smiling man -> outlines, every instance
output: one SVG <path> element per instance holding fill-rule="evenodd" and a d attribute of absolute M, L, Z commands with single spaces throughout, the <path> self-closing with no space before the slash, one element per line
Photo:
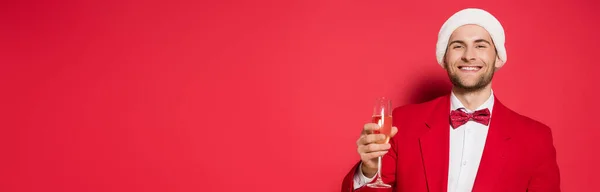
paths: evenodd
<path fill-rule="evenodd" d="M 440 29 L 436 50 L 437 61 L 446 71 L 453 85 L 451 93 L 428 102 L 403 106 L 395 109 L 393 113 L 394 126 L 389 144 L 378 144 L 387 137 L 374 132 L 379 128 L 376 124 L 368 123 L 364 125 L 363 132 L 357 140 L 357 150 L 361 159 L 343 180 L 342 191 L 373 191 L 366 184 L 374 181 L 377 174 L 378 157 L 382 156 L 382 180 L 394 188 L 388 190 L 408 192 L 434 191 L 465 192 L 471 191 L 492 192 L 520 191 L 537 192 L 553 192 L 560 191 L 560 179 L 553 140 L 550 128 L 537 121 L 519 114 L 504 106 L 494 94 L 492 88 L 492 80 L 495 72 L 507 62 L 504 28 L 493 15 L 483 10 L 470 8 L 459 11 L 450 17 Z"/>
<path fill-rule="evenodd" d="M 465 93 L 483 90 L 487 87 L 491 93 L 491 81 L 494 74 L 495 70 L 503 65 L 504 61 L 500 60 L 496 53 L 495 47 L 490 36 L 484 28 L 480 26 L 471 24 L 467 24 L 456 29 L 450 39 L 443 63 L 445 68 L 456 91 L 460 91 Z"/>

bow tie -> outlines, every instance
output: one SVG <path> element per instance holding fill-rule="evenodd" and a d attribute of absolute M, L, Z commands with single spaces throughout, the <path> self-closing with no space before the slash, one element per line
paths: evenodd
<path fill-rule="evenodd" d="M 490 118 L 490 112 L 487 108 L 485 109 L 479 110 L 472 113 L 467 113 L 459 109 L 451 111 L 450 116 L 450 122 L 451 126 L 455 129 L 471 120 L 482 124 L 487 126 L 489 124 Z"/>

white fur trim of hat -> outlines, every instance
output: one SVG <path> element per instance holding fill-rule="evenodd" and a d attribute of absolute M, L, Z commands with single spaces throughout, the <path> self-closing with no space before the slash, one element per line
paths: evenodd
<path fill-rule="evenodd" d="M 505 46 L 505 35 L 503 27 L 497 19 L 491 14 L 485 10 L 474 8 L 467 8 L 457 12 L 448 19 L 442 26 L 439 32 L 436 47 L 436 55 L 438 63 L 443 67 L 444 57 L 449 39 L 451 35 L 458 27 L 469 24 L 479 25 L 489 32 L 496 49 L 499 59 L 506 63 L 507 57 Z"/>

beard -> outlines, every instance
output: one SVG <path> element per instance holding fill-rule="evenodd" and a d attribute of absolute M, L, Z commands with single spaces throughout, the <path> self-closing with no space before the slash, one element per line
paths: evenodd
<path fill-rule="evenodd" d="M 476 83 L 472 85 L 466 85 L 460 78 L 457 73 L 452 73 L 448 66 L 446 70 L 451 82 L 455 87 L 468 92 L 477 91 L 482 89 L 491 83 L 492 80 L 496 69 L 494 66 L 495 66 L 495 60 L 494 63 L 491 65 L 492 67 L 491 71 L 483 74 L 478 77 Z"/>

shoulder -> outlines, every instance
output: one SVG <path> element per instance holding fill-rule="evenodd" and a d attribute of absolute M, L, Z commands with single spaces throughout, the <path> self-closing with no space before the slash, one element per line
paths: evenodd
<path fill-rule="evenodd" d="M 511 118 L 502 121 L 508 121 L 507 125 L 510 130 L 511 140 L 519 147 L 514 151 L 519 151 L 524 152 L 524 156 L 531 157 L 535 161 L 544 161 L 555 156 L 556 151 L 552 132 L 551 128 L 547 125 L 539 121 L 511 110 L 507 110 Z M 492 122 L 494 118 L 492 115 Z"/>
<path fill-rule="evenodd" d="M 449 110 L 449 94 L 446 96 L 441 96 L 425 102 L 419 103 L 413 103 L 397 107 L 393 111 L 393 122 L 392 124 L 398 128 L 398 132 L 396 141 L 405 140 L 408 138 L 411 138 L 407 140 L 413 141 L 413 139 L 419 137 L 424 131 L 428 130 L 425 123 L 427 119 L 431 118 L 434 111 L 439 107 L 445 105 Z M 439 118 L 445 118 L 440 116 Z"/>
<path fill-rule="evenodd" d="M 537 140 L 545 144 L 552 143 L 553 138 L 551 128 L 547 125 L 538 120 L 532 118 L 512 110 L 507 107 L 505 107 L 510 115 L 510 119 L 508 119 L 513 125 L 515 129 L 520 135 L 527 137 L 534 140 Z"/>

